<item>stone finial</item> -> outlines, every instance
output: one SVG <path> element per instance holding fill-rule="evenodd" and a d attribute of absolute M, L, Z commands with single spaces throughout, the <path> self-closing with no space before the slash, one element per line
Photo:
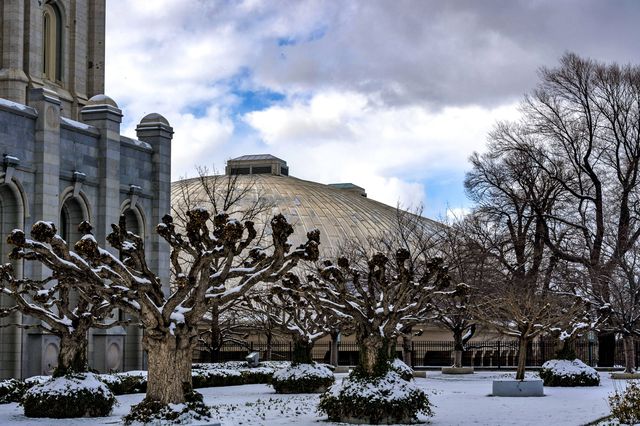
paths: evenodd
<path fill-rule="evenodd" d="M 111 98 L 103 94 L 99 94 L 90 98 L 87 103 L 86 106 L 108 105 L 115 108 L 119 108 L 116 102 Z"/>

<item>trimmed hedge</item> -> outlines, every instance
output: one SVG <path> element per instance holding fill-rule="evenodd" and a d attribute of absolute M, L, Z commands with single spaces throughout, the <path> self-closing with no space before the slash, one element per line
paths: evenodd
<path fill-rule="evenodd" d="M 413 380 L 413 373 L 414 373 L 413 369 L 401 360 L 397 358 L 391 362 L 391 370 L 399 374 L 405 381 L 409 381 Z"/>
<path fill-rule="evenodd" d="M 555 387 L 568 387 L 591 386 L 598 386 L 600 382 L 600 377 L 596 370 L 588 366 L 578 359 L 572 361 L 568 360 L 552 360 L 545 362 L 539 372 L 539 376 L 543 379 L 544 386 Z"/>
<path fill-rule="evenodd" d="M 210 419 L 210 409 L 204 404 L 202 395 L 194 390 L 186 393 L 186 400 L 185 404 L 179 404 L 165 405 L 155 401 L 150 401 L 144 400 L 140 403 L 131 407 L 131 412 L 123 418 L 124 424 L 128 425 L 132 423 L 153 424 L 165 424 L 168 422 L 175 424 L 192 423 L 194 420 L 199 421 Z"/>
<path fill-rule="evenodd" d="M 320 398 L 319 410 L 327 414 L 330 421 L 353 423 L 387 424 L 402 423 L 412 423 L 416 421 L 419 413 L 432 416 L 431 404 L 425 392 L 419 388 L 412 382 L 405 381 L 395 371 L 390 371 L 385 375 L 381 377 L 370 378 L 352 374 L 340 383 L 335 384 L 325 393 Z"/>
<path fill-rule="evenodd" d="M 116 400 L 112 392 L 92 373 L 68 375 L 52 379 L 44 384 L 39 384 L 26 391 L 22 399 L 25 416 L 32 417 L 65 418 L 88 417 L 99 417 L 108 416 L 111 412 Z"/>
<path fill-rule="evenodd" d="M 0 382 L 0 404 L 4 404 L 14 402 L 20 402 L 21 398 L 28 387 L 23 381 L 15 379 L 8 379 Z"/>
<path fill-rule="evenodd" d="M 325 392 L 329 386 L 333 384 L 335 380 L 333 373 L 327 368 L 322 365 L 313 363 L 315 364 L 296 364 L 278 371 L 274 373 L 272 378 L 271 383 L 277 393 L 283 394 L 304 393 L 318 393 Z"/>

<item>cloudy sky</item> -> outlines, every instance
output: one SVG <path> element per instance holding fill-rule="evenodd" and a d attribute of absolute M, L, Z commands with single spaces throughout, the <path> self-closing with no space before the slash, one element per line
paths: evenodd
<path fill-rule="evenodd" d="M 370 197 L 392 205 L 424 203 L 427 215 L 434 217 L 469 206 L 462 185 L 469 154 L 484 149 L 487 133 L 497 120 L 516 119 L 519 99 L 536 85 L 538 67 L 555 65 L 563 52 L 570 51 L 601 60 L 640 63 L 640 0 L 462 0 L 458 1 L 402 0 L 287 1 L 267 0 L 109 0 L 107 15 L 107 93 L 116 100 L 124 111 L 123 133 L 133 136 L 136 123 L 149 112 L 159 112 L 169 119 L 175 131 L 173 146 L 173 179 L 195 175 L 194 165 L 214 166 L 221 171 L 227 159 L 246 154 L 270 153 L 286 160 L 293 176 L 325 183 L 352 182 L 366 188 Z"/>

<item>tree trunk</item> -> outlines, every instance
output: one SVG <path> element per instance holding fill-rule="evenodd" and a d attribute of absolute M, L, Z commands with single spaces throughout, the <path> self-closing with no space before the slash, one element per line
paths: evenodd
<path fill-rule="evenodd" d="M 145 349 L 148 354 L 148 376 L 146 400 L 153 400 L 165 405 L 170 403 L 177 404 L 185 402 L 185 391 L 190 391 L 192 387 L 191 367 L 192 363 L 192 355 L 195 344 L 195 339 L 191 339 L 187 336 L 166 335 L 163 339 L 152 339 L 145 335 Z"/>
<path fill-rule="evenodd" d="M 359 367 L 365 375 L 374 377 L 382 375 L 388 371 L 389 357 L 388 344 L 388 340 L 377 334 L 371 334 L 366 337 L 362 338 L 360 342 Z"/>
<path fill-rule="evenodd" d="M 463 343 L 463 337 L 462 332 L 464 331 L 460 329 L 456 329 L 453 333 L 454 337 L 454 359 L 453 368 L 462 368 L 462 358 L 464 346 Z"/>
<path fill-rule="evenodd" d="M 79 332 L 76 330 L 75 334 L 65 334 L 60 337 L 60 350 L 58 356 L 58 365 L 53 373 L 54 377 L 64 376 L 65 374 L 86 372 L 88 370 L 87 353 L 87 337 L 85 332 Z"/>
<path fill-rule="evenodd" d="M 636 369 L 635 360 L 635 344 L 633 336 L 623 336 L 624 351 L 625 359 L 625 373 L 635 373 Z"/>
<path fill-rule="evenodd" d="M 333 332 L 329 335 L 331 336 L 330 349 L 330 364 L 337 368 L 338 364 L 338 344 L 339 332 Z"/>
<path fill-rule="evenodd" d="M 215 303 L 211 308 L 210 312 L 211 316 L 211 325 L 210 329 L 211 335 L 211 362 L 220 362 L 220 352 L 222 344 L 222 335 L 220 327 L 219 318 L 219 311 L 218 307 Z"/>
<path fill-rule="evenodd" d="M 518 366 L 516 376 L 516 380 L 524 380 L 525 376 L 526 361 L 527 355 L 528 339 L 520 336 L 519 341 Z"/>
<path fill-rule="evenodd" d="M 313 362 L 312 355 L 313 343 L 308 341 L 305 339 L 296 336 L 294 339 L 294 344 L 292 358 L 292 365 L 301 364 L 312 364 Z"/>
<path fill-rule="evenodd" d="M 272 343 L 273 335 L 271 331 L 266 332 L 266 343 L 265 360 L 270 361 L 272 357 Z"/>
<path fill-rule="evenodd" d="M 403 362 L 409 366 L 412 366 L 412 343 L 413 337 L 410 330 L 409 333 L 402 334 L 402 344 Z"/>

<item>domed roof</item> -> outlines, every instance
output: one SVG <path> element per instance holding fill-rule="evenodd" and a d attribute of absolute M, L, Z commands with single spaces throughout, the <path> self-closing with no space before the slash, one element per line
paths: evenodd
<path fill-rule="evenodd" d="M 110 97 L 103 94 L 99 94 L 90 98 L 87 103 L 87 106 L 96 105 L 107 105 L 111 106 L 115 108 L 119 108 L 116 102 L 111 98 Z"/>
<path fill-rule="evenodd" d="M 365 197 L 361 191 L 355 191 L 343 186 L 331 186 L 287 176 L 271 174 L 234 175 L 238 187 L 251 187 L 243 202 L 249 205 L 261 197 L 273 206 L 263 220 L 269 220 L 274 214 L 282 213 L 294 227 L 294 235 L 289 238 L 294 247 L 305 242 L 307 232 L 317 228 L 321 234 L 321 252 L 327 256 L 334 254 L 336 249 L 345 241 L 356 240 L 362 241 L 393 229 L 397 220 L 396 208 Z M 172 185 L 172 206 L 181 210 L 185 207 L 185 194 L 189 194 L 189 198 L 199 206 L 207 208 L 206 197 L 199 178 L 176 181 Z M 204 178 L 212 184 L 217 180 L 218 187 L 230 177 L 217 175 Z M 437 226 L 435 222 L 424 218 L 426 226 Z"/>
<path fill-rule="evenodd" d="M 140 124 L 162 124 L 167 126 L 171 126 L 170 125 L 168 121 L 165 117 L 160 114 L 156 113 L 150 113 L 141 119 Z"/>

